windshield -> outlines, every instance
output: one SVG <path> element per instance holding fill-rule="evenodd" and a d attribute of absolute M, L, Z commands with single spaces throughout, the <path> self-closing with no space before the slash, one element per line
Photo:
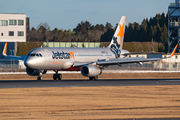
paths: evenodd
<path fill-rule="evenodd" d="M 38 53 L 33 53 L 29 55 L 32 57 L 37 56 L 38 57 L 42 57 L 42 54 Z"/>
<path fill-rule="evenodd" d="M 33 53 L 29 56 L 35 56 L 35 53 Z"/>

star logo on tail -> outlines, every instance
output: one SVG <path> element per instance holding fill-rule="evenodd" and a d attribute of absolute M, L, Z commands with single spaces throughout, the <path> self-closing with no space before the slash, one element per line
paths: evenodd
<path fill-rule="evenodd" d="M 74 55 L 74 51 L 73 53 L 72 51 L 68 53 L 71 55 L 70 58 L 71 60 L 71 58 L 75 59 Z"/>
<path fill-rule="evenodd" d="M 122 38 L 124 35 L 124 22 L 122 26 L 119 24 L 119 29 L 120 29 L 117 35 L 118 36 L 120 37 L 120 46 L 122 42 Z"/>

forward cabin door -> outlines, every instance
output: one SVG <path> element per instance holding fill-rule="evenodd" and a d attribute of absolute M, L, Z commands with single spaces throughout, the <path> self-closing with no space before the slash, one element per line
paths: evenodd
<path fill-rule="evenodd" d="M 51 59 L 52 57 L 48 49 L 45 50 L 45 51 L 47 55 L 47 58 L 46 60 L 49 64 L 51 61 Z"/>

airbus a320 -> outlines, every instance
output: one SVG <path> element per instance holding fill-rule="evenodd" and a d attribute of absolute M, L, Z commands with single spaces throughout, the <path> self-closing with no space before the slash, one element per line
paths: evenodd
<path fill-rule="evenodd" d="M 132 63 L 139 63 L 151 61 L 156 61 L 162 59 L 160 58 L 146 58 L 142 57 L 132 58 L 127 58 L 127 54 L 128 55 L 133 53 L 129 53 L 129 51 L 122 49 L 123 45 L 124 36 L 125 32 L 126 16 L 122 16 L 122 17 L 119 23 L 110 43 L 108 47 L 104 48 L 67 48 L 47 47 L 37 48 L 32 50 L 27 54 L 29 55 L 15 56 L 11 56 L 6 54 L 7 48 L 7 43 L 6 43 L 3 51 L 3 55 L 7 58 L 19 60 L 23 60 L 26 67 L 26 70 L 27 74 L 33 76 L 37 76 L 37 80 L 41 80 L 42 79 L 42 75 L 46 73 L 49 70 L 54 70 L 56 74 L 53 74 L 53 79 L 56 80 L 61 80 L 63 75 L 57 72 L 62 71 L 81 71 L 81 74 L 86 77 L 89 77 L 90 80 L 97 80 L 99 75 L 102 73 L 103 68 L 104 68 L 111 65 L 118 65 Z M 176 50 L 171 54 L 173 55 L 175 51 Z"/>

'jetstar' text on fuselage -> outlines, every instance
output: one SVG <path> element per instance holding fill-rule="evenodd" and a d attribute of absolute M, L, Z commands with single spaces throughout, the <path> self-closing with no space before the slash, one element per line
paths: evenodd
<path fill-rule="evenodd" d="M 71 57 L 70 53 L 64 53 L 64 51 L 60 52 L 57 51 L 57 52 L 52 51 L 53 55 L 52 56 L 53 59 L 70 59 L 70 55 Z"/>

